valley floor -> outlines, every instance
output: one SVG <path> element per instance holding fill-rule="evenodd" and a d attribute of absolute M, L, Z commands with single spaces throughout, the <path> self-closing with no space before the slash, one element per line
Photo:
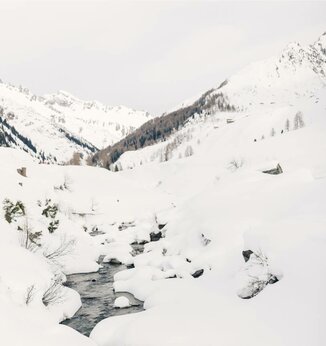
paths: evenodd
<path fill-rule="evenodd" d="M 0 221 L 0 340 L 3 345 L 52 345 L 83 346 L 161 345 L 286 346 L 323 346 L 326 342 L 325 317 L 326 263 L 326 170 L 325 103 L 278 109 L 257 110 L 251 114 L 243 113 L 232 123 L 226 124 L 224 114 L 217 114 L 216 123 L 202 121 L 193 131 L 194 154 L 180 159 L 174 157 L 166 162 L 148 162 L 132 169 L 114 173 L 100 168 L 45 165 L 39 165 L 22 152 L 0 147 L 1 171 L 0 187 L 1 201 L 8 199 Z M 114 292 L 129 292 L 144 303 L 145 311 L 102 319 L 92 331 L 89 338 L 58 322 L 73 316 L 82 303 L 77 292 L 62 285 L 68 274 L 99 271 L 98 256 L 104 256 L 104 262 L 120 262 L 132 268 L 114 274 Z M 280 132 L 287 118 L 292 120 L 298 109 L 303 111 L 305 126 L 300 129 Z M 145 243 L 143 253 L 134 256 L 132 243 Z M 281 174 L 264 173 L 280 164 Z M 26 166 L 27 177 L 22 177 L 16 170 Z M 275 128 L 275 135 L 269 136 L 271 127 Z M 22 202 L 24 211 L 17 203 Z"/>

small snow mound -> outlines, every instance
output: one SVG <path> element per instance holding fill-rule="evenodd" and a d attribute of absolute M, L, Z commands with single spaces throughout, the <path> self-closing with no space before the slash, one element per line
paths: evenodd
<path fill-rule="evenodd" d="M 114 307 L 117 308 L 125 308 L 130 306 L 130 302 L 128 298 L 123 296 L 116 298 L 114 302 Z"/>

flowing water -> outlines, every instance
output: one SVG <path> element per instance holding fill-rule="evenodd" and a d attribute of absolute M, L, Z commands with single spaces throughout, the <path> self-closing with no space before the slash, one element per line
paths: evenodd
<path fill-rule="evenodd" d="M 118 272 L 126 269 L 126 266 L 122 264 L 118 264 L 102 263 L 103 256 L 100 260 L 102 267 L 99 271 L 94 273 L 76 274 L 67 275 L 67 281 L 65 285 L 77 291 L 81 295 L 82 306 L 71 319 L 67 319 L 61 323 L 73 328 L 83 334 L 88 336 L 98 322 L 108 317 L 138 312 L 143 310 L 143 302 L 136 299 L 130 294 L 126 292 L 120 293 L 115 293 L 113 289 L 114 275 Z M 127 308 L 119 309 L 114 307 L 114 300 L 120 296 L 127 296 L 132 306 Z"/>

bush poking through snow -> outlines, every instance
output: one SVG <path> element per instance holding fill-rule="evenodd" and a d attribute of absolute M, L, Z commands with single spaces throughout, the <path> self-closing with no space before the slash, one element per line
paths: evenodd
<path fill-rule="evenodd" d="M 25 298 L 25 304 L 28 305 L 29 305 L 32 300 L 33 300 L 35 292 L 35 285 L 30 285 L 32 286 L 27 287 Z"/>
<path fill-rule="evenodd" d="M 244 160 L 242 159 L 233 159 L 233 160 L 229 162 L 228 169 L 232 171 L 235 171 L 242 167 L 244 164 Z"/>
<path fill-rule="evenodd" d="M 30 251 L 34 252 L 37 248 L 41 246 L 39 242 L 42 235 L 42 231 L 34 232 L 33 232 L 28 223 L 28 220 L 26 219 L 24 224 L 23 227 L 18 226 L 18 231 L 20 231 L 20 238 L 19 236 L 20 245 Z"/>
<path fill-rule="evenodd" d="M 49 232 L 52 233 L 59 227 L 59 220 L 54 220 L 58 211 L 58 205 L 54 203 L 52 204 L 50 204 L 51 200 L 46 200 L 46 208 L 42 211 L 42 215 L 46 217 L 47 218 L 49 218 L 54 219 L 51 221 L 50 222 L 48 228 Z"/>
<path fill-rule="evenodd" d="M 52 221 L 49 223 L 48 230 L 51 234 L 52 233 L 59 227 L 59 220 L 56 220 Z"/>
<path fill-rule="evenodd" d="M 62 281 L 61 277 L 57 276 L 55 276 L 50 285 L 44 292 L 42 297 L 42 301 L 45 306 L 56 304 L 62 302 L 63 298 L 62 285 Z"/>
<path fill-rule="evenodd" d="M 71 178 L 67 175 L 64 176 L 64 180 L 63 184 L 62 184 L 58 186 L 54 186 L 54 190 L 58 190 L 65 191 L 63 190 L 71 191 L 71 186 L 72 182 Z"/>
<path fill-rule="evenodd" d="M 15 204 L 11 201 L 9 199 L 5 199 L 3 202 L 3 209 L 5 212 L 5 218 L 8 223 L 18 220 L 16 219 L 25 215 L 25 208 L 24 204 L 20 201 L 17 201 Z"/>
<path fill-rule="evenodd" d="M 52 205 L 50 204 L 51 200 L 46 200 L 46 205 L 47 207 L 42 211 L 42 215 L 43 215 L 48 218 L 55 218 L 58 211 L 58 205 L 54 203 Z"/>
<path fill-rule="evenodd" d="M 75 239 L 73 239 L 67 240 L 66 237 L 62 237 L 59 246 L 53 250 L 44 249 L 43 253 L 44 257 L 45 257 L 49 260 L 54 261 L 58 259 L 59 258 L 66 256 L 72 252 L 76 243 Z"/>

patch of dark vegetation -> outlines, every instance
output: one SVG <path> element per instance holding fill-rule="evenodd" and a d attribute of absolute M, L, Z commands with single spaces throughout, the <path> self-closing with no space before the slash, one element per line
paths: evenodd
<path fill-rule="evenodd" d="M 66 138 L 70 141 L 85 149 L 89 150 L 90 152 L 95 153 L 99 149 L 92 144 L 73 135 L 73 134 L 62 128 L 59 128 L 59 132 L 63 133 Z"/>
<path fill-rule="evenodd" d="M 164 114 L 160 117 L 155 118 L 148 121 L 135 131 L 114 145 L 99 151 L 89 159 L 88 163 L 92 165 L 98 165 L 110 169 L 110 166 L 117 161 L 124 152 L 129 151 L 134 151 L 159 142 L 164 141 L 175 131 L 179 130 L 189 119 L 193 118 L 197 115 L 209 115 L 217 111 L 236 111 L 236 108 L 230 104 L 226 96 L 222 92 L 216 93 L 214 88 L 205 93 L 196 101 L 192 105 L 179 109 L 168 114 Z"/>

